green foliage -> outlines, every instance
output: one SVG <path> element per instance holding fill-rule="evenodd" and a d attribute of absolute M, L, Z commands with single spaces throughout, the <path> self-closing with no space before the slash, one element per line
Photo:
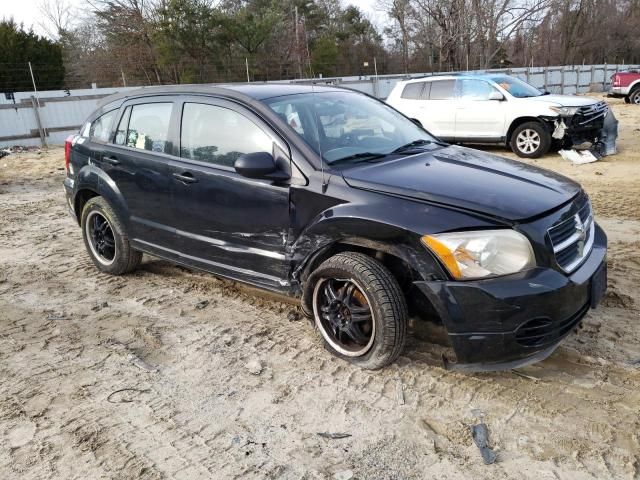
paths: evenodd
<path fill-rule="evenodd" d="M 60 45 L 45 38 L 39 36 L 30 31 L 25 31 L 23 27 L 10 20 L 0 20 L 0 43 L 1 47 L 0 62 L 5 65 L 0 69 L 0 91 L 4 92 L 27 91 L 33 88 L 28 65 L 28 61 L 32 63 L 34 70 L 34 75 L 37 88 L 43 90 L 61 89 L 64 84 L 65 69 L 63 63 L 62 49 Z"/>
<path fill-rule="evenodd" d="M 325 77 L 334 76 L 338 74 L 337 67 L 339 56 L 339 49 L 334 37 L 329 35 L 324 35 L 316 40 L 312 53 L 312 65 L 315 75 L 321 74 Z"/>

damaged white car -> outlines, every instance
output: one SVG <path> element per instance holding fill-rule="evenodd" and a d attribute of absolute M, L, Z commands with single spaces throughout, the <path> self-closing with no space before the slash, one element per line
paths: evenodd
<path fill-rule="evenodd" d="M 483 144 L 501 144 L 511 148 L 519 157 L 536 158 L 545 154 L 552 148 L 560 149 L 586 146 L 597 156 L 615 154 L 615 142 L 617 135 L 617 122 L 606 102 L 583 96 L 548 94 L 517 78 L 504 74 L 455 74 L 420 78 L 398 82 L 387 99 L 387 103 L 406 115 L 443 140 L 455 143 Z"/>

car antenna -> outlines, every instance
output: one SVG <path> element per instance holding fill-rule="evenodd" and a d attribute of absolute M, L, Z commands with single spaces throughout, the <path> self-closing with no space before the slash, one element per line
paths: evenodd
<path fill-rule="evenodd" d="M 328 182 L 326 181 L 324 169 L 324 162 L 322 153 L 322 149 L 320 137 L 320 121 L 319 117 L 317 113 L 316 105 L 316 101 L 315 82 L 312 80 L 311 86 L 312 90 L 313 106 L 314 118 L 316 122 L 316 131 L 318 147 L 318 152 L 320 157 L 320 161 L 322 181 L 322 193 L 325 194 L 328 187 Z"/>

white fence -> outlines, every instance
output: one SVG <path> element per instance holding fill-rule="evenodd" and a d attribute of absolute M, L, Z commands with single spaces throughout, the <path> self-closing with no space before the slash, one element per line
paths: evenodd
<path fill-rule="evenodd" d="M 13 99 L 0 94 L 0 147 L 13 146 L 61 145 L 69 134 L 75 132 L 93 110 L 101 99 L 115 92 L 133 89 L 134 88 L 100 88 L 65 91 L 48 91 L 38 92 L 38 99 L 33 92 L 14 93 Z M 636 65 L 602 65 L 518 68 L 499 70 L 491 70 L 486 72 L 503 72 L 522 78 L 537 87 L 555 93 L 571 94 L 592 91 L 604 91 L 608 89 L 610 76 L 617 71 L 640 67 Z M 434 75 L 430 74 L 390 75 L 375 77 L 343 77 L 284 81 L 276 83 L 300 83 L 333 84 L 365 92 L 380 98 L 386 98 L 396 83 L 403 79 Z"/>
<path fill-rule="evenodd" d="M 602 65 L 590 65 L 517 68 L 473 71 L 467 73 L 505 73 L 522 79 L 538 88 L 552 93 L 569 94 L 592 92 L 602 92 L 608 90 L 611 75 L 619 71 L 631 69 L 639 69 L 639 65 Z M 350 88 L 361 91 L 380 98 L 387 98 L 397 81 L 413 78 L 451 73 L 453 72 L 435 72 L 431 73 L 396 75 L 382 75 L 378 77 L 343 77 L 315 79 L 294 80 L 298 83 L 331 84 Z"/>
<path fill-rule="evenodd" d="M 23 146 L 50 145 L 58 145 L 63 144 L 66 137 L 71 133 L 75 132 L 93 110 L 101 99 L 111 94 L 125 89 L 111 88 L 99 88 L 79 90 L 63 91 L 46 91 L 38 92 L 38 97 L 32 92 L 19 92 L 14 94 L 12 99 L 0 93 L 0 147 L 19 145 Z"/>

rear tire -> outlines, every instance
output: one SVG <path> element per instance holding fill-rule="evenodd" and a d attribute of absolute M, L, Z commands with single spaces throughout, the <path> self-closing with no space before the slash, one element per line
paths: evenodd
<path fill-rule="evenodd" d="M 538 158 L 545 154 L 549 151 L 551 144 L 551 135 L 541 123 L 537 122 L 527 122 L 516 127 L 511 136 L 510 141 L 510 145 L 513 151 L 519 156 L 525 158 Z"/>
<path fill-rule="evenodd" d="M 378 369 L 388 365 L 395 361 L 401 353 L 405 343 L 407 323 L 407 307 L 405 298 L 397 282 L 388 269 L 374 259 L 364 254 L 355 252 L 344 252 L 335 255 L 324 262 L 310 275 L 307 286 L 313 290 L 312 304 L 315 324 L 322 336 L 327 350 L 340 358 L 366 369 Z"/>
<path fill-rule="evenodd" d="M 640 105 L 640 88 L 637 88 L 629 94 L 629 103 L 637 105 Z"/>
<path fill-rule="evenodd" d="M 141 263 L 142 253 L 131 248 L 124 226 L 108 202 L 100 196 L 89 199 L 82 210 L 81 223 L 83 238 L 88 253 L 95 266 L 101 271 L 113 275 L 120 275 L 132 271 Z"/>

